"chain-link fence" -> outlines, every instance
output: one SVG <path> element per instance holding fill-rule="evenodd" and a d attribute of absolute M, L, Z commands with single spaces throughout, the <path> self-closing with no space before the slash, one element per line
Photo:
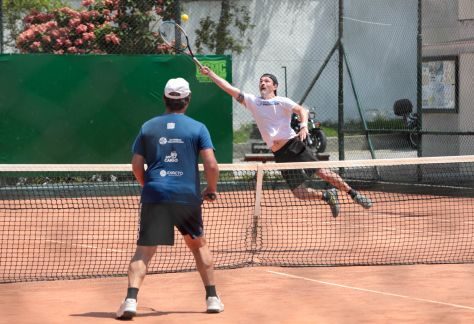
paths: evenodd
<path fill-rule="evenodd" d="M 314 119 L 322 124 L 326 151 L 335 159 L 383 158 L 440 155 L 473 154 L 472 125 L 474 121 L 473 98 L 469 90 L 473 86 L 474 52 L 472 41 L 474 34 L 473 21 L 463 0 L 338 0 L 225 0 L 217 1 L 151 0 L 147 1 L 129 0 L 31 1 L 30 5 L 22 7 L 15 1 L 2 0 L 1 53 L 110 54 L 170 54 L 173 49 L 164 45 L 157 31 L 160 20 L 174 19 L 182 23 L 190 37 L 191 43 L 199 54 L 233 54 L 233 84 L 245 92 L 258 93 L 258 80 L 261 75 L 268 72 L 276 75 L 279 81 L 278 94 L 289 97 L 314 112 Z M 252 117 L 241 105 L 234 101 L 233 117 L 235 161 L 252 151 L 252 144 L 261 140 Z M 446 27 L 452 32 L 439 36 Z"/>

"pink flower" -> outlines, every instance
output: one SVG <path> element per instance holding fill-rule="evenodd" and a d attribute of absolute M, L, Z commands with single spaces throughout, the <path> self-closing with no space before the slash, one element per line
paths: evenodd
<path fill-rule="evenodd" d="M 56 28 L 58 25 L 56 21 L 50 21 L 46 23 L 46 26 L 49 28 Z"/>
<path fill-rule="evenodd" d="M 48 35 L 44 35 L 42 38 L 43 42 L 47 43 L 51 43 L 51 37 Z"/>
<path fill-rule="evenodd" d="M 89 10 L 90 17 L 95 18 L 99 17 L 100 15 L 100 13 L 96 10 L 91 10 L 90 12 Z"/>
<path fill-rule="evenodd" d="M 63 13 L 69 16 L 69 17 L 76 18 L 80 18 L 80 13 L 68 7 L 65 7 L 58 9 L 58 12 Z"/>
<path fill-rule="evenodd" d="M 105 54 L 105 52 L 99 49 L 93 49 L 93 50 L 89 52 L 92 54 Z"/>
<path fill-rule="evenodd" d="M 80 24 L 80 25 L 75 28 L 77 29 L 75 29 L 78 34 L 83 34 L 81 33 L 87 32 L 87 26 L 83 24 Z"/>
<path fill-rule="evenodd" d="M 111 0 L 105 0 L 104 3 L 105 6 L 109 8 L 111 8 L 115 6 L 115 1 Z"/>
<path fill-rule="evenodd" d="M 79 51 L 78 50 L 76 47 L 72 46 L 70 47 L 68 47 L 67 50 L 68 53 L 75 54 Z"/>
<path fill-rule="evenodd" d="M 96 2 L 93 0 L 83 0 L 82 2 L 82 6 L 87 7 L 92 5 Z"/>
<path fill-rule="evenodd" d="M 34 16 L 35 15 L 30 15 L 26 16 L 23 20 L 25 24 L 31 24 L 33 20 Z"/>
<path fill-rule="evenodd" d="M 20 39 L 20 36 L 23 41 L 33 40 L 35 37 L 35 35 L 34 30 L 30 29 L 27 29 L 27 30 L 20 34 L 19 37 Z"/>
<path fill-rule="evenodd" d="M 41 43 L 37 41 L 35 42 L 33 42 L 30 46 L 31 49 L 33 50 L 37 50 L 41 47 Z"/>
<path fill-rule="evenodd" d="M 83 39 L 76 39 L 74 43 L 75 46 L 79 46 L 83 45 Z"/>
<path fill-rule="evenodd" d="M 45 22 L 51 19 L 52 18 L 50 14 L 42 12 L 41 12 L 37 14 L 35 18 L 40 22 Z"/>
<path fill-rule="evenodd" d="M 159 44 L 158 43 L 157 48 L 156 47 L 158 53 L 168 53 L 171 49 L 172 48 L 168 45 L 164 43 L 163 44 Z"/>
<path fill-rule="evenodd" d="M 92 32 L 88 32 L 90 33 L 83 33 L 82 35 L 82 39 L 85 41 L 94 40 L 95 38 L 95 34 Z"/>
<path fill-rule="evenodd" d="M 120 38 L 113 32 L 106 35 L 105 34 L 105 38 L 106 42 L 108 42 L 112 43 L 116 45 L 120 44 Z"/>
<path fill-rule="evenodd" d="M 60 33 L 62 36 L 67 36 L 65 35 L 69 34 L 69 28 L 65 27 L 59 29 Z"/>
<path fill-rule="evenodd" d="M 83 11 L 79 14 L 81 14 L 81 18 L 86 21 L 90 19 L 91 16 L 89 11 Z"/>
<path fill-rule="evenodd" d="M 53 53 L 56 54 L 64 54 L 64 50 L 62 49 L 58 49 L 60 50 L 54 50 Z"/>
<path fill-rule="evenodd" d="M 75 27 L 79 25 L 80 25 L 81 21 L 79 18 L 73 18 L 69 20 L 68 26 L 71 27 Z"/>
<path fill-rule="evenodd" d="M 17 39 L 17 43 L 20 44 L 24 43 L 25 41 L 26 43 L 26 38 L 24 34 L 23 33 L 19 35 Z"/>
<path fill-rule="evenodd" d="M 59 30 L 52 30 L 50 34 L 51 36 L 55 38 L 59 38 L 60 34 Z"/>

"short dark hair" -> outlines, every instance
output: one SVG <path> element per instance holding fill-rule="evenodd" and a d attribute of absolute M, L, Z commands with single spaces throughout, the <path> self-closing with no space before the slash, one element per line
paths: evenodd
<path fill-rule="evenodd" d="M 275 85 L 278 85 L 278 81 L 275 75 L 268 73 L 263 74 L 260 78 L 261 79 L 263 77 L 268 77 L 272 80 Z"/>
<path fill-rule="evenodd" d="M 187 104 L 189 104 L 191 95 L 190 97 L 190 95 L 186 97 L 181 99 L 172 99 L 165 96 L 163 96 L 166 107 L 171 111 L 179 111 L 183 109 Z"/>
<path fill-rule="evenodd" d="M 269 73 L 265 73 L 259 78 L 261 79 L 263 77 L 267 77 L 271 79 L 273 81 L 274 85 L 277 85 L 278 87 L 278 81 L 275 75 Z M 277 90 L 274 91 L 275 95 L 277 95 Z"/>

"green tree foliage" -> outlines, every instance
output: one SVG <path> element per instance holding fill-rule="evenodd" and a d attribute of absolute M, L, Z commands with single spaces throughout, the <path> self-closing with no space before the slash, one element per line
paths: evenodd
<path fill-rule="evenodd" d="M 237 6 L 233 0 L 221 0 L 221 13 L 218 22 L 214 21 L 208 16 L 200 20 L 200 27 L 195 30 L 196 35 L 196 39 L 195 43 L 197 52 L 202 53 L 206 48 L 210 53 L 221 54 L 225 54 L 230 52 L 239 54 L 251 44 L 250 38 L 246 37 L 249 30 L 253 29 L 255 25 L 250 23 L 251 18 L 248 8 L 244 6 Z"/>
<path fill-rule="evenodd" d="M 120 45 L 115 47 L 116 53 L 127 54 L 139 53 L 140 54 L 167 53 L 169 49 L 160 46 L 159 41 L 159 37 L 157 33 L 152 31 L 150 27 L 157 19 L 156 15 L 160 16 L 163 20 L 167 20 L 174 15 L 174 0 L 120 0 L 118 3 L 118 12 L 116 22 L 119 27 L 117 31 L 117 35 L 121 40 Z M 162 49 L 157 49 L 157 46 Z"/>

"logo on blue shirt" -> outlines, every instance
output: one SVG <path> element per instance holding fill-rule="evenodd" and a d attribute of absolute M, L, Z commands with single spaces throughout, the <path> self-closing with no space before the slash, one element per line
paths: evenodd
<path fill-rule="evenodd" d="M 170 154 L 170 155 L 165 156 L 164 162 L 175 163 L 177 163 L 178 162 L 177 153 L 176 151 L 172 151 Z"/>
<path fill-rule="evenodd" d="M 183 176 L 184 172 L 182 171 L 171 171 L 161 170 L 160 172 L 160 176 L 163 177 L 170 176 L 174 176 L 179 177 Z"/>
<path fill-rule="evenodd" d="M 159 143 L 162 145 L 164 145 L 168 143 L 176 144 L 180 144 L 184 143 L 182 139 L 179 138 L 173 139 L 174 138 L 168 139 L 164 137 L 162 137 L 159 139 Z"/>

